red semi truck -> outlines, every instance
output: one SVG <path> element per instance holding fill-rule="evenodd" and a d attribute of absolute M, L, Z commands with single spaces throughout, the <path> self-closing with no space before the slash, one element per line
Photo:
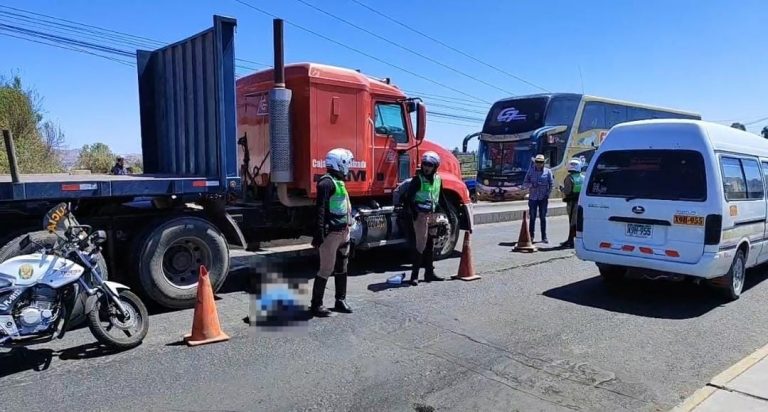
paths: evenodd
<path fill-rule="evenodd" d="M 109 239 L 103 263 L 109 276 L 137 286 L 151 300 L 170 309 L 194 306 L 199 264 L 207 265 L 214 289 L 222 286 L 229 271 L 230 248 L 257 249 L 260 242 L 311 235 L 316 181 L 325 172 L 324 155 L 334 147 L 348 148 L 356 155 L 347 184 L 358 222 L 352 235 L 354 250 L 407 243 L 409 226 L 392 200 L 397 185 L 415 173 L 421 153 L 431 149 L 443 158 L 440 170 L 449 203 L 444 217 L 451 229 L 438 241 L 435 252 L 438 259 L 453 253 L 461 230 L 472 230 L 471 200 L 457 160 L 449 151 L 425 139 L 426 108 L 420 100 L 407 97 L 387 79 L 375 79 L 350 69 L 310 63 L 283 65 L 282 20 L 274 20 L 275 67 L 234 81 L 234 19 L 215 16 L 213 28 L 156 51 L 137 51 L 143 151 L 145 174 L 125 176 L 61 175 L 0 177 L 0 225 L 5 229 L 0 261 L 25 252 L 18 243 L 26 232 L 34 232 L 37 242 L 54 242 L 53 238 L 41 229 L 42 214 L 50 204 L 70 199 L 80 220 L 108 232 Z"/>

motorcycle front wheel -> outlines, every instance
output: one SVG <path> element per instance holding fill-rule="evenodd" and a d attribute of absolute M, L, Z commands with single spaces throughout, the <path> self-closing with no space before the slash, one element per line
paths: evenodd
<path fill-rule="evenodd" d="M 119 310 L 106 295 L 102 294 L 88 315 L 88 321 L 89 329 L 99 342 L 114 349 L 123 350 L 130 349 L 140 345 L 147 334 L 149 326 L 149 318 L 147 310 L 140 298 L 130 291 L 124 289 L 119 291 L 119 299 L 130 314 L 130 318 L 126 319 L 122 316 Z"/>

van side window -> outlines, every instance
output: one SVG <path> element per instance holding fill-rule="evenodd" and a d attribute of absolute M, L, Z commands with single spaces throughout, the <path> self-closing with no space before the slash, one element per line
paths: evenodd
<path fill-rule="evenodd" d="M 757 160 L 747 159 L 741 159 L 742 166 L 746 181 L 748 199 L 764 199 L 764 186 L 761 172 Z"/>
<path fill-rule="evenodd" d="M 747 189 L 745 180 L 740 161 L 738 159 L 727 157 L 721 157 L 721 165 L 723 177 L 723 187 L 726 199 L 727 200 L 743 200 L 747 198 Z"/>
<path fill-rule="evenodd" d="M 764 184 L 767 190 L 768 190 L 768 162 L 762 162 L 762 167 L 764 175 Z"/>

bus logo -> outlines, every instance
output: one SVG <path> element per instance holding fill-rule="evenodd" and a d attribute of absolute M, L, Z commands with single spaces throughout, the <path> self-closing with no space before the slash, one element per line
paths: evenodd
<path fill-rule="evenodd" d="M 497 117 L 497 121 L 502 122 L 508 122 L 520 120 L 526 120 L 526 115 L 519 112 L 519 110 L 513 107 L 509 107 L 501 111 Z"/>

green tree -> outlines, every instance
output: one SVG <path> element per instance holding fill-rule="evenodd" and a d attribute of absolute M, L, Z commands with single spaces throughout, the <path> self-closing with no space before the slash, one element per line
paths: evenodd
<path fill-rule="evenodd" d="M 116 157 L 107 144 L 101 143 L 96 143 L 92 145 L 84 145 L 80 152 L 77 163 L 77 167 L 81 169 L 89 170 L 93 173 L 104 174 L 109 173 L 114 165 Z"/>
<path fill-rule="evenodd" d="M 746 127 L 742 124 L 742 123 L 736 122 L 732 124 L 731 127 L 742 130 L 743 131 L 747 131 Z"/>
<path fill-rule="evenodd" d="M 64 136 L 60 129 L 52 122 L 41 123 L 43 119 L 41 100 L 35 89 L 24 89 L 20 77 L 16 76 L 10 80 L 0 77 L 0 129 L 7 129 L 13 135 L 19 167 L 21 173 L 53 173 L 63 171 L 62 163 L 57 153 L 64 141 Z M 9 164 L 5 150 L 0 150 L 0 173 L 9 173 Z"/>
<path fill-rule="evenodd" d="M 130 168 L 129 174 L 142 174 L 143 172 L 143 161 L 141 160 L 135 160 L 131 165 L 126 167 L 127 169 Z"/>

